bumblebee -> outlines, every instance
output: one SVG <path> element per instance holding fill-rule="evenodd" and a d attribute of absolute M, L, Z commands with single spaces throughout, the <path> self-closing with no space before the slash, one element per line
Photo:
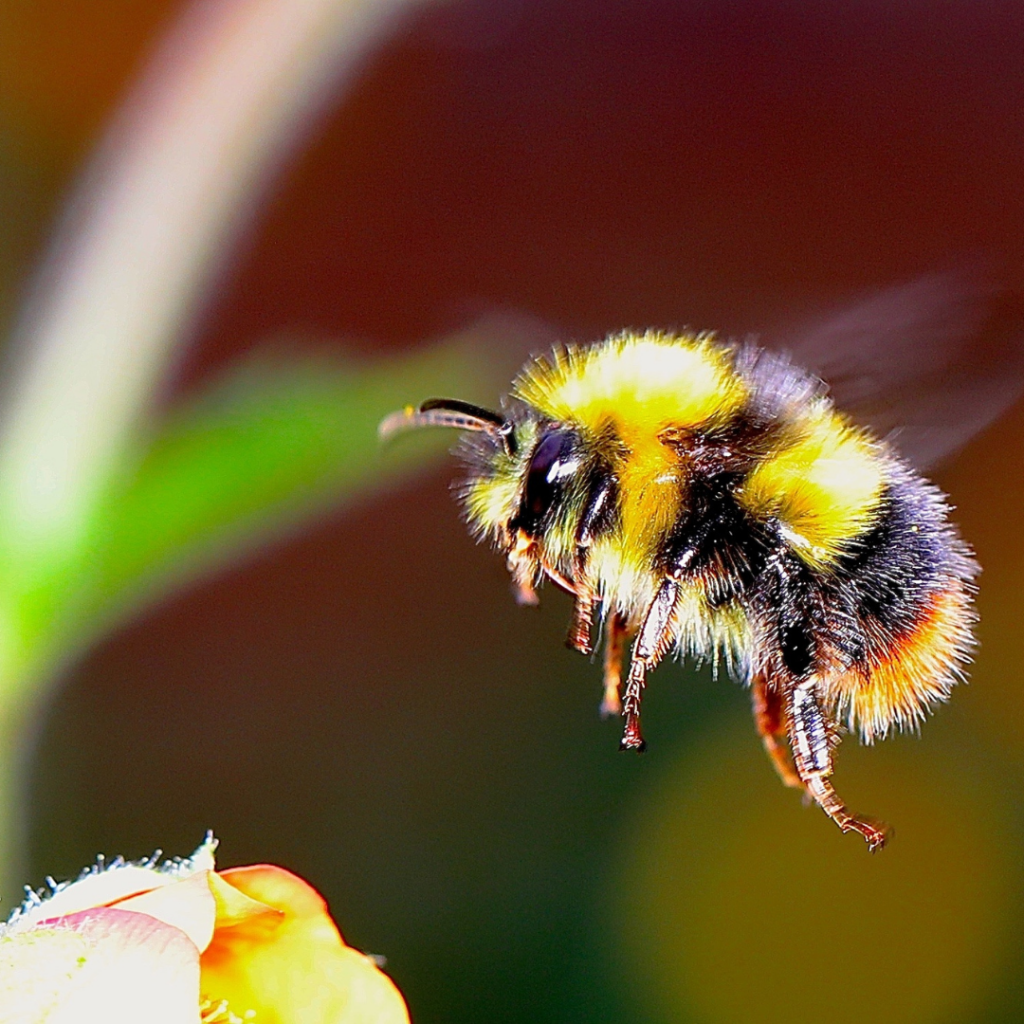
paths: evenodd
<path fill-rule="evenodd" d="M 621 748 L 642 751 L 641 704 L 648 675 L 669 652 L 724 667 L 750 689 L 757 731 L 782 782 L 803 791 L 845 832 L 859 832 L 872 851 L 885 845 L 887 826 L 850 812 L 831 784 L 834 751 L 843 730 L 857 731 L 866 743 L 917 725 L 962 677 L 973 646 L 975 560 L 950 521 L 947 500 L 884 438 L 840 412 L 822 379 L 787 356 L 751 343 L 723 343 L 710 333 L 620 333 L 590 347 L 564 347 L 526 364 L 500 414 L 455 400 L 431 400 L 388 417 L 380 427 L 384 436 L 408 427 L 443 426 L 465 431 L 460 450 L 468 471 L 459 491 L 469 526 L 504 553 L 519 601 L 535 604 L 538 584 L 549 579 L 575 599 L 568 644 L 590 655 L 598 628 L 604 641 L 604 714 L 624 716 Z"/>

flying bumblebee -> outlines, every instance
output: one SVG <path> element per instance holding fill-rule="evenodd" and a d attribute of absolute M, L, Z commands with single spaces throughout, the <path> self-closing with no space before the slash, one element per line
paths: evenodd
<path fill-rule="evenodd" d="M 640 706 L 648 675 L 669 651 L 722 665 L 750 688 L 757 730 L 781 780 L 811 797 L 844 832 L 855 831 L 875 850 L 887 841 L 886 826 L 850 812 L 831 783 L 834 749 L 844 728 L 870 743 L 896 729 L 913 728 L 962 676 L 973 646 L 975 560 L 950 521 L 947 500 L 896 447 L 902 441 L 919 463 L 934 461 L 1004 408 L 1015 396 L 1017 375 L 1002 375 L 962 352 L 961 338 L 973 325 L 940 323 L 964 312 L 946 279 L 936 277 L 894 290 L 786 345 L 792 356 L 748 342 L 728 344 L 707 333 L 623 332 L 589 347 L 564 347 L 526 364 L 499 414 L 455 400 L 434 399 L 386 418 L 381 435 L 410 427 L 443 426 L 465 431 L 461 452 L 468 471 L 459 491 L 470 528 L 504 553 L 519 601 L 535 604 L 537 586 L 547 578 L 574 597 L 569 646 L 590 655 L 598 625 L 604 640 L 604 713 L 624 716 L 622 749 L 644 750 Z M 976 382 L 954 426 L 947 403 L 933 401 L 918 383 L 939 368 L 956 373 L 957 359 Z M 881 436 L 852 415 L 867 409 L 884 430 L 887 408 L 877 403 L 878 380 L 894 379 L 910 423 L 904 435 Z M 837 372 L 835 394 L 822 380 L 829 368 Z M 834 398 L 845 390 L 852 408 L 841 412 Z"/>

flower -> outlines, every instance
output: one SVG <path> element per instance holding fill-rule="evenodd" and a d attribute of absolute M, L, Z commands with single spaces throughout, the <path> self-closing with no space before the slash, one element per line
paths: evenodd
<path fill-rule="evenodd" d="M 406 1006 L 396 987 L 372 959 L 345 945 L 320 895 L 302 879 L 278 866 L 262 865 L 214 871 L 215 842 L 210 835 L 191 858 L 158 864 L 155 858 L 136 863 L 98 864 L 72 884 L 52 885 L 48 896 L 32 896 L 0 930 L 0 1024 L 140 1024 L 387 1024 L 409 1024 Z"/>

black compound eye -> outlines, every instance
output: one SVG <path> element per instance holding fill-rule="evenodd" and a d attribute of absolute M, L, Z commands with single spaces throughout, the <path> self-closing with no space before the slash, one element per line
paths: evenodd
<path fill-rule="evenodd" d="M 518 526 L 529 534 L 535 532 L 560 493 L 566 480 L 578 470 L 577 438 L 572 432 L 556 430 L 544 435 L 534 450 L 527 473 Z"/>

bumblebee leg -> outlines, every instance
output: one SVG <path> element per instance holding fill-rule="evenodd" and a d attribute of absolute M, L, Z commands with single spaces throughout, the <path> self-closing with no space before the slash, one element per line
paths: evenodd
<path fill-rule="evenodd" d="M 751 687 L 754 714 L 756 726 L 766 751 L 778 775 L 786 786 L 806 791 L 806 786 L 793 766 L 785 740 L 786 728 L 782 697 L 777 688 L 769 686 L 767 679 L 758 673 L 752 680 Z"/>
<path fill-rule="evenodd" d="M 534 606 L 540 603 L 535 588 L 537 569 L 536 545 L 533 540 L 520 531 L 511 542 L 507 555 L 507 567 L 512 578 L 512 587 L 516 602 L 520 605 Z"/>
<path fill-rule="evenodd" d="M 673 638 L 672 620 L 678 598 L 679 586 L 676 580 L 669 578 L 664 580 L 647 611 L 631 653 L 631 662 L 623 702 L 623 711 L 626 721 L 619 749 L 644 750 L 646 746 L 640 727 L 640 708 L 647 672 L 653 669 L 662 658 Z"/>
<path fill-rule="evenodd" d="M 882 847 L 888 838 L 887 828 L 876 822 L 851 814 L 828 780 L 832 770 L 832 732 L 816 696 L 816 677 L 812 677 L 792 686 L 787 695 L 786 709 L 789 721 L 790 744 L 797 772 L 810 795 L 843 832 L 855 831 L 864 838 L 872 852 Z"/>
<path fill-rule="evenodd" d="M 593 646 L 591 639 L 592 626 L 596 601 L 594 593 L 589 590 L 581 589 L 576 592 L 574 603 L 573 616 L 566 642 L 569 647 L 585 655 L 592 654 Z"/>
<path fill-rule="evenodd" d="M 621 715 L 622 709 L 620 694 L 622 675 L 622 663 L 627 632 L 625 621 L 619 613 L 613 611 L 608 620 L 608 633 L 604 653 L 604 692 L 600 710 L 602 717 L 607 717 Z"/>

